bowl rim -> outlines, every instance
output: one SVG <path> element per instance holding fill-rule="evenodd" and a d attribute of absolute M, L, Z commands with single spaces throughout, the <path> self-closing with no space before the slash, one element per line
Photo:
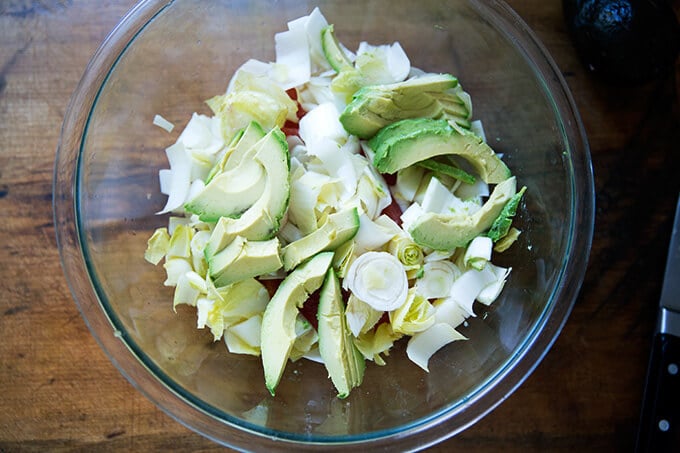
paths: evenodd
<path fill-rule="evenodd" d="M 204 406 L 162 378 L 162 372 L 126 337 L 116 316 L 106 308 L 108 302 L 94 289 L 96 276 L 89 269 L 86 248 L 83 244 L 78 213 L 78 189 L 80 161 L 84 139 L 88 129 L 90 113 L 97 103 L 97 98 L 118 61 L 139 34 L 176 1 L 144 0 L 135 5 L 109 34 L 91 58 L 66 110 L 56 153 L 53 183 L 53 207 L 55 228 L 62 267 L 75 302 L 92 335 L 117 369 L 133 386 L 173 419 L 217 443 L 235 448 L 251 448 L 253 434 L 268 450 L 346 447 L 355 444 L 373 447 L 387 447 L 399 441 L 400 448 L 411 449 L 425 448 L 460 433 L 488 414 L 513 393 L 535 369 L 552 346 L 569 317 L 584 278 L 593 237 L 595 205 L 594 181 L 588 141 L 574 100 L 558 67 L 536 35 L 505 2 L 493 0 L 466 0 L 474 9 L 512 42 L 533 69 L 555 111 L 561 134 L 569 148 L 564 155 L 571 177 L 571 216 L 565 256 L 552 296 L 526 338 L 497 372 L 478 386 L 470 399 L 446 407 L 403 428 L 384 430 L 343 438 L 319 436 L 309 439 L 222 418 L 220 429 L 214 428 L 215 414 Z M 462 410 L 474 404 L 482 408 L 481 412 L 469 415 Z M 131 355 L 137 360 L 123 363 L 117 358 Z M 566 283 L 564 276 L 568 273 L 572 279 Z"/>

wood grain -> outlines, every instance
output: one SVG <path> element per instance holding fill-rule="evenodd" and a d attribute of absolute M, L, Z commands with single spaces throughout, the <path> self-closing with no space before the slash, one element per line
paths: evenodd
<path fill-rule="evenodd" d="M 0 400 L 0 451 L 219 451 L 223 449 L 187 429 L 157 409 L 119 374 L 89 333 L 72 300 L 60 266 L 53 225 L 51 201 L 53 162 L 65 106 L 94 50 L 133 3 L 129 0 L 99 2 L 77 1 L 0 2 L 0 212 L 4 213 L 0 226 L 0 381 L 3 391 Z M 674 206 L 680 188 L 678 70 L 670 77 L 638 87 L 610 85 L 591 76 L 579 62 L 566 33 L 559 1 L 515 0 L 509 2 L 543 41 L 568 82 L 581 113 L 591 144 L 597 192 L 596 230 L 587 276 L 573 313 L 549 354 L 520 388 L 487 417 L 457 437 L 434 447 L 430 451 L 520 452 L 629 451 L 633 445 Z"/>

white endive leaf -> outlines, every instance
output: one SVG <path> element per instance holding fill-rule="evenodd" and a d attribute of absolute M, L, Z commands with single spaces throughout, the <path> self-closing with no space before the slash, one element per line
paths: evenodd
<path fill-rule="evenodd" d="M 348 298 L 345 314 L 348 326 L 353 335 L 357 337 L 362 333 L 366 332 L 372 328 L 380 319 L 382 317 L 383 311 L 376 310 L 368 304 L 362 301 L 352 294 Z"/>
<path fill-rule="evenodd" d="M 306 17 L 295 20 L 289 23 L 289 30 L 275 34 L 276 63 L 272 72 L 272 78 L 285 90 L 301 85 L 309 81 L 311 74 L 311 68 L 308 37 L 305 25 L 308 18 Z"/>
<path fill-rule="evenodd" d="M 425 262 L 429 262 L 443 260 L 447 260 L 453 256 L 455 250 L 453 251 L 440 251 L 434 250 L 425 256 L 424 260 Z"/>
<path fill-rule="evenodd" d="M 489 185 L 480 178 L 476 178 L 474 184 L 460 184 L 456 190 L 455 195 L 462 200 L 472 201 L 481 206 L 483 202 L 482 199 L 490 195 Z"/>
<path fill-rule="evenodd" d="M 486 267 L 480 271 L 480 270 L 471 269 L 465 272 L 457 279 L 453 283 L 449 297 L 461 306 L 471 316 L 475 316 L 473 309 L 473 304 L 475 300 L 484 288 L 496 280 L 496 276 L 491 269 Z"/>
<path fill-rule="evenodd" d="M 300 119 L 299 126 L 299 135 L 307 146 L 309 148 L 313 147 L 318 141 L 325 139 L 329 139 L 343 145 L 349 136 L 339 120 L 339 112 L 335 104 L 330 102 L 326 102 L 308 112 Z M 310 149 L 309 152 L 314 154 L 314 151 Z"/>
<path fill-rule="evenodd" d="M 238 80 L 239 73 L 247 73 L 253 76 L 267 77 L 269 73 L 272 69 L 271 63 L 264 62 L 254 59 L 249 59 L 236 71 L 230 81 L 226 92 L 227 94 L 231 93 L 234 89 L 235 85 Z"/>
<path fill-rule="evenodd" d="M 482 138 L 482 139 L 485 143 L 487 141 L 486 136 L 484 129 L 483 124 L 481 120 L 473 120 L 472 122 L 471 120 L 470 130 L 477 135 Z"/>
<path fill-rule="evenodd" d="M 360 226 L 358 231 L 354 238 L 355 246 L 355 253 L 360 254 L 367 251 L 378 250 L 390 241 L 395 235 L 392 231 L 387 230 L 377 224 L 373 221 L 363 212 L 360 216 Z"/>
<path fill-rule="evenodd" d="M 422 167 L 416 165 L 412 165 L 398 171 L 397 174 L 395 187 L 400 196 L 406 201 L 413 202 L 426 170 Z"/>
<path fill-rule="evenodd" d="M 433 176 L 430 180 L 422 200 L 421 207 L 427 212 L 450 214 L 456 209 L 464 203 L 459 199 L 437 178 Z"/>
<path fill-rule="evenodd" d="M 171 191 L 172 181 L 172 171 L 169 169 L 160 169 L 159 172 L 159 178 L 160 192 L 165 195 L 169 195 Z"/>
<path fill-rule="evenodd" d="M 226 344 L 229 351 L 233 353 L 255 355 L 260 355 L 260 350 L 261 332 L 262 316 L 257 314 L 242 322 L 229 326 L 226 330 L 224 338 Z"/>
<path fill-rule="evenodd" d="M 445 323 L 455 328 L 464 323 L 466 319 L 470 316 L 465 309 L 460 306 L 456 301 L 450 298 L 437 299 L 433 304 L 435 308 L 435 323 Z"/>
<path fill-rule="evenodd" d="M 215 304 L 215 300 L 210 298 L 202 297 L 197 300 L 196 304 L 197 312 L 197 328 L 200 329 L 204 328 L 208 324 L 208 320 L 209 314 L 212 310 Z"/>
<path fill-rule="evenodd" d="M 162 214 L 174 211 L 182 207 L 187 198 L 190 188 L 191 160 L 187 153 L 183 144 L 178 142 L 166 149 L 166 154 L 169 162 L 171 175 L 169 187 L 170 192 L 165 207 L 156 214 Z M 167 180 L 164 185 L 167 187 Z"/>
<path fill-rule="evenodd" d="M 412 224 L 425 212 L 421 206 L 417 203 L 412 203 L 407 209 L 403 211 L 401 216 L 402 226 L 403 229 L 408 232 Z"/>
<path fill-rule="evenodd" d="M 320 364 L 324 364 L 323 358 L 322 360 L 318 347 L 319 346 L 315 346 L 305 353 L 302 357 L 306 359 Z"/>
<path fill-rule="evenodd" d="M 188 276 L 189 272 L 182 274 L 178 277 L 173 297 L 173 309 L 180 304 L 186 304 L 191 306 L 195 305 L 197 300 L 200 295 L 200 290 L 196 289 L 194 285 L 192 285 Z"/>
<path fill-rule="evenodd" d="M 486 305 L 489 305 L 495 301 L 502 291 L 508 276 L 511 272 L 511 268 L 505 268 L 488 263 L 487 266 L 494 274 L 496 279 L 484 288 L 477 297 L 478 301 Z"/>
<path fill-rule="evenodd" d="M 216 155 L 224 148 L 225 144 L 221 129 L 221 122 L 219 118 L 214 116 L 210 117 L 201 114 L 194 113 L 192 117 L 178 138 L 178 142 L 182 142 L 192 160 L 192 169 L 191 176 L 192 180 L 198 177 L 204 178 L 210 170 L 214 164 Z"/>
<path fill-rule="evenodd" d="M 371 45 L 365 42 L 361 42 L 357 51 L 355 65 L 362 75 L 373 84 L 385 84 L 399 82 L 405 80 L 410 71 L 410 62 L 408 57 L 399 43 L 395 43 L 391 45 L 383 45 L 377 46 Z"/>
<path fill-rule="evenodd" d="M 483 269 L 486 264 L 490 261 L 493 247 L 493 242 L 491 238 L 484 236 L 478 236 L 473 239 L 468 246 L 464 255 L 463 261 L 465 266 L 468 266 L 478 270 Z"/>
<path fill-rule="evenodd" d="M 372 165 L 368 165 L 364 169 L 362 177 L 366 179 L 370 184 L 375 194 L 377 202 L 376 203 L 375 211 L 372 215 L 372 218 L 376 218 L 381 214 L 384 209 L 392 203 L 392 196 L 389 187 L 383 178 Z"/>
<path fill-rule="evenodd" d="M 325 71 L 331 69 L 330 65 L 324 54 L 321 39 L 322 30 L 329 24 L 317 6 L 315 7 L 308 17 L 305 24 L 305 28 L 309 45 L 309 50 L 312 67 L 312 71 L 316 73 L 321 71 Z"/>
<path fill-rule="evenodd" d="M 193 270 L 188 260 L 184 258 L 171 258 L 166 260 L 163 266 L 166 271 L 166 275 L 167 277 L 164 283 L 165 286 L 176 286 L 180 278 L 180 277 Z"/>
<path fill-rule="evenodd" d="M 432 355 L 449 343 L 459 340 L 467 340 L 467 338 L 458 332 L 448 324 L 443 323 L 439 323 L 433 325 L 425 331 L 417 333 L 411 337 L 408 343 L 406 351 L 409 359 L 415 363 L 424 370 L 429 372 L 428 363 Z"/>

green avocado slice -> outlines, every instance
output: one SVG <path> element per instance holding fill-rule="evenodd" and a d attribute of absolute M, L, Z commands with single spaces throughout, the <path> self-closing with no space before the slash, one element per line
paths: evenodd
<path fill-rule="evenodd" d="M 288 207 L 290 187 L 289 178 L 289 160 L 288 147 L 283 133 L 279 129 L 274 129 L 258 142 L 259 149 L 252 157 L 240 162 L 251 161 L 263 167 L 265 174 L 264 183 L 261 196 L 246 210 L 237 218 L 221 217 L 217 222 L 205 249 L 206 260 L 217 253 L 229 244 L 235 237 L 240 236 L 252 241 L 257 241 L 271 239 L 279 229 L 281 221 Z"/>
<path fill-rule="evenodd" d="M 322 251 L 329 251 L 334 250 L 341 245 L 355 236 L 360 226 L 359 217 L 357 208 L 351 208 L 329 215 L 324 223 L 316 230 L 308 235 L 285 246 L 282 250 L 282 256 L 284 269 L 289 271 L 308 258 Z"/>
<path fill-rule="evenodd" d="M 295 324 L 299 309 L 313 292 L 320 288 L 333 259 L 333 252 L 322 252 L 297 268 L 284 279 L 267 306 L 263 315 L 261 342 L 261 353 L 265 378 L 265 385 L 273 396 L 282 376 L 296 337 L 295 330 Z"/>
<path fill-rule="evenodd" d="M 321 34 L 321 40 L 323 53 L 330 65 L 336 72 L 340 72 L 344 70 L 353 68 L 353 64 L 347 57 L 336 37 L 335 37 L 333 25 L 332 24 L 323 28 Z"/>
<path fill-rule="evenodd" d="M 241 162 L 243 158 L 260 139 L 267 134 L 257 122 L 253 121 L 245 128 L 237 132 L 221 158 L 213 167 L 206 178 L 205 183 L 209 184 L 212 179 L 223 171 L 235 168 Z"/>
<path fill-rule="evenodd" d="M 428 212 L 417 218 L 409 228 L 409 232 L 415 242 L 419 245 L 442 251 L 451 251 L 459 247 L 465 247 L 470 241 L 490 228 L 508 202 L 512 199 L 516 192 L 516 178 L 512 177 L 496 185 L 488 200 L 478 211 L 471 215 L 453 214 L 440 214 Z"/>
<path fill-rule="evenodd" d="M 281 268 L 282 264 L 280 257 L 280 244 L 277 238 L 264 241 L 250 241 L 238 235 L 227 247 L 210 258 L 208 266 L 210 276 L 217 287 L 223 287 L 245 279 L 273 272 Z"/>
<path fill-rule="evenodd" d="M 362 382 L 365 369 L 365 361 L 363 356 L 354 344 L 345 316 L 345 308 L 338 278 L 333 268 L 329 268 L 323 285 L 321 289 L 317 317 L 318 321 L 319 351 L 331 379 L 338 393 L 338 397 L 342 399 L 347 397 L 352 389 L 359 386 Z"/>
<path fill-rule="evenodd" d="M 489 145 L 473 132 L 463 129 L 448 121 L 423 118 L 401 120 L 383 128 L 369 141 L 369 146 L 375 153 L 373 163 L 380 172 L 391 174 L 424 160 L 441 155 L 457 155 L 466 159 L 484 182 L 491 184 L 497 184 L 507 179 L 511 176 L 510 170 Z"/>
<path fill-rule="evenodd" d="M 340 121 L 348 132 L 363 139 L 370 139 L 382 128 L 403 119 L 412 118 L 452 119 L 461 126 L 466 128 L 470 128 L 471 109 L 462 98 L 462 90 L 456 77 L 449 74 L 427 74 L 398 83 L 366 86 L 358 90 L 340 116 Z"/>

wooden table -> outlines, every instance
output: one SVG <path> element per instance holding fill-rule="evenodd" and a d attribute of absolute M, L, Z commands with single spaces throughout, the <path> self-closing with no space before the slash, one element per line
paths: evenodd
<path fill-rule="evenodd" d="M 120 375 L 91 336 L 75 306 L 61 270 L 52 217 L 51 192 L 53 161 L 65 107 L 87 62 L 100 42 L 134 1 L 130 0 L 89 1 L 81 0 L 0 0 L 0 235 L 0 451 L 147 451 L 171 449 L 183 451 L 218 451 L 219 447 L 175 422 L 147 401 Z M 680 186 L 678 75 L 639 87 L 610 85 L 594 79 L 581 65 L 566 34 L 559 0 L 512 0 L 511 5 L 531 25 L 552 54 L 572 90 L 589 134 L 596 180 L 597 200 L 596 230 L 587 276 L 571 317 L 554 347 L 524 385 L 483 421 L 431 451 L 628 451 L 633 445 L 671 225 L 673 208 Z"/>

